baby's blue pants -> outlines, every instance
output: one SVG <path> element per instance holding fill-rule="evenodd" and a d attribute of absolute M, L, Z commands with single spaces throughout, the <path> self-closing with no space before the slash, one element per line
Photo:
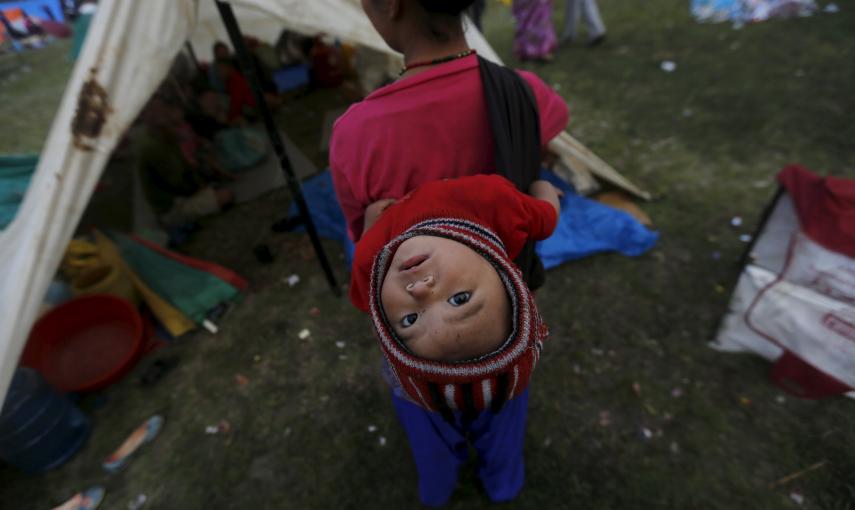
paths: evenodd
<path fill-rule="evenodd" d="M 393 404 L 399 420 L 407 434 L 418 472 L 420 500 L 427 506 L 441 506 L 449 500 L 457 483 L 459 469 L 469 458 L 468 443 L 472 444 L 478 453 L 478 474 L 490 499 L 495 502 L 509 501 L 518 495 L 524 484 L 523 450 L 528 399 L 528 389 L 524 393 L 506 403 L 498 414 L 487 410 L 481 412 L 474 421 L 468 422 L 463 420 L 460 412 L 455 412 L 455 424 L 451 425 L 438 413 L 428 411 L 400 397 L 392 395 Z"/>

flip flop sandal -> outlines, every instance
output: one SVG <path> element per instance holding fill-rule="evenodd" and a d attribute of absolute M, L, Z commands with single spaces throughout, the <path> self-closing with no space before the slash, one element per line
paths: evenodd
<path fill-rule="evenodd" d="M 110 455 L 102 464 L 105 470 L 111 472 L 115 472 L 125 465 L 132 454 L 138 450 L 143 445 L 152 441 L 159 433 L 163 425 L 164 418 L 158 415 L 154 415 L 147 420 L 133 431 L 117 450 Z"/>
<path fill-rule="evenodd" d="M 97 486 L 88 489 L 81 493 L 76 494 L 70 499 L 61 505 L 54 508 L 53 510 L 94 510 L 102 503 L 105 493 L 104 487 Z"/>

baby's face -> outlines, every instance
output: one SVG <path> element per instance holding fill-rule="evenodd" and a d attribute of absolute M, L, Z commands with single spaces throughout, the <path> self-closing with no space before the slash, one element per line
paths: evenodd
<path fill-rule="evenodd" d="M 504 285 L 494 267 L 480 255 L 463 244 L 445 238 L 429 236 L 416 236 L 402 243 L 395 254 L 381 288 L 381 301 L 387 317 L 398 336 L 412 353 L 427 359 L 449 361 L 461 361 L 489 353 L 499 348 L 509 336 L 511 327 L 510 304 Z"/>

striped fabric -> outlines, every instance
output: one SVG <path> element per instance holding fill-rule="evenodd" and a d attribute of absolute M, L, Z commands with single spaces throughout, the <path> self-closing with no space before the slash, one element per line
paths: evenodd
<path fill-rule="evenodd" d="M 458 410 L 471 416 L 485 409 L 499 410 L 505 402 L 522 393 L 526 388 L 539 357 L 543 342 L 548 335 L 548 330 L 537 311 L 534 300 L 518 269 L 509 259 L 501 239 L 488 228 L 465 219 L 439 218 L 425 221 L 415 225 L 387 244 L 376 257 L 371 272 L 369 298 L 370 315 L 383 353 L 404 390 L 415 403 L 427 409 L 450 416 L 452 410 Z M 384 279 L 397 248 L 406 240 L 421 235 L 442 237 L 459 242 L 476 251 L 493 265 L 504 284 L 510 299 L 513 317 L 511 335 L 497 350 L 469 360 L 454 362 L 428 360 L 412 354 L 395 333 L 381 305 L 380 293 Z"/>

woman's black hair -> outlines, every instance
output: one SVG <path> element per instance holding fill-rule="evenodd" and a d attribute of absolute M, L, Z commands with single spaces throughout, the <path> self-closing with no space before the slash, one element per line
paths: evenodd
<path fill-rule="evenodd" d="M 419 4 L 429 13 L 442 14 L 453 16 L 458 16 L 473 4 L 475 0 L 418 0 Z"/>
<path fill-rule="evenodd" d="M 426 13 L 425 28 L 434 40 L 441 41 L 447 41 L 453 38 L 460 29 L 460 15 L 473 4 L 475 0 L 417 0 Z"/>

